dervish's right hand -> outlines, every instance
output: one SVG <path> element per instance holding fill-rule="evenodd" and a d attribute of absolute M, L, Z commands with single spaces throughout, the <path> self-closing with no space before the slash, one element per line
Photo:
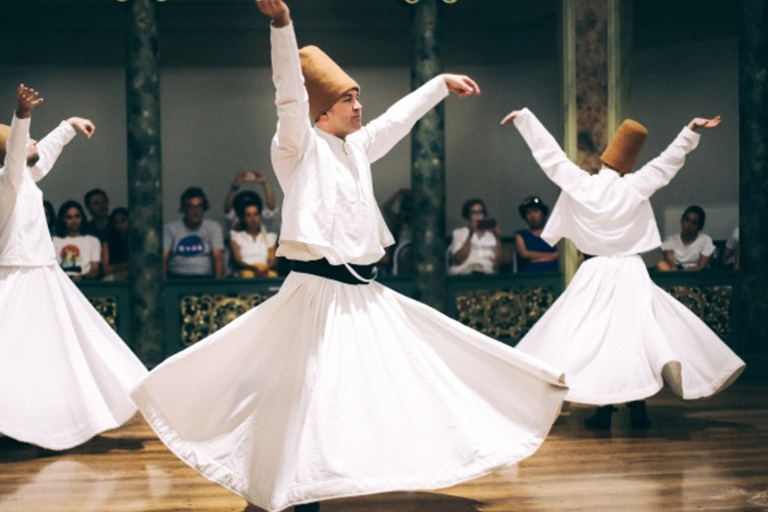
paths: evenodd
<path fill-rule="evenodd" d="M 16 116 L 20 119 L 29 117 L 32 109 L 44 101 L 43 97 L 39 97 L 39 92 L 22 84 L 21 83 L 17 89 L 17 95 L 18 103 L 16 111 Z"/>
<path fill-rule="evenodd" d="M 291 22 L 289 9 L 286 3 L 281 0 L 255 0 L 256 4 L 260 11 L 271 19 L 274 27 L 280 28 L 288 25 Z"/>
<path fill-rule="evenodd" d="M 520 111 L 516 110 L 517 111 L 513 111 L 506 116 L 505 116 L 501 122 L 501 125 L 506 125 L 514 122 L 515 118 L 519 115 Z"/>
<path fill-rule="evenodd" d="M 78 117 L 70 117 L 67 121 L 73 128 L 89 138 L 92 136 L 95 131 L 95 126 L 90 120 Z"/>
<path fill-rule="evenodd" d="M 695 131 L 698 128 L 704 128 L 709 129 L 717 127 L 721 122 L 721 116 L 718 115 L 711 119 L 701 118 L 695 118 L 688 124 L 688 128 Z"/>

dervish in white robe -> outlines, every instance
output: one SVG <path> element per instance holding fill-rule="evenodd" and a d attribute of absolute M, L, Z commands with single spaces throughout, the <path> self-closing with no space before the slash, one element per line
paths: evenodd
<path fill-rule="evenodd" d="M 128 393 L 148 372 L 145 367 L 57 264 L 43 206 L 43 195 L 36 183 L 49 172 L 65 145 L 75 137 L 76 131 L 66 120 L 36 145 L 40 160 L 32 167 L 27 167 L 27 149 L 30 117 L 21 119 L 14 115 L 6 145 L 4 167 L 0 168 L 0 343 L 0 434 L 53 450 L 63 450 L 79 445 L 101 432 L 118 427 L 132 417 L 137 410 Z"/>
<path fill-rule="evenodd" d="M 653 193 L 669 183 L 685 162 L 686 155 L 699 144 L 700 135 L 686 126 L 664 152 L 634 173 L 622 174 L 607 166 L 592 176 L 569 160 L 554 138 L 527 108 L 513 116 L 514 123 L 543 171 L 562 190 L 541 237 L 552 246 L 564 237 L 571 240 L 582 253 L 595 256 L 583 262 L 565 291 L 519 343 L 518 349 L 564 369 L 569 387 L 566 401 L 602 405 L 638 401 L 654 395 L 667 383 L 675 393 L 686 400 L 710 396 L 731 384 L 744 369 L 745 364 L 709 327 L 687 308 L 652 282 L 640 254 L 659 248 L 661 239 L 649 200 Z"/>
<path fill-rule="evenodd" d="M 548 434 L 565 394 L 559 370 L 487 337 L 378 283 L 351 284 L 295 270 L 286 278 L 279 293 L 204 340 L 169 359 L 152 371 L 133 396 L 150 424 L 175 454 L 208 478 L 270 512 L 303 503 L 398 490 L 420 490 L 447 487 L 513 464 L 534 453 Z M 343 139 L 312 126 L 293 24 L 271 29 L 273 78 L 277 91 L 278 129 L 272 143 L 272 161 L 285 196 L 279 253 L 299 262 L 326 260 L 333 265 L 377 263 L 393 239 L 382 219 L 373 192 L 370 166 L 409 132 L 416 121 L 449 93 L 443 78 L 437 77 L 393 105 L 385 114 Z"/>

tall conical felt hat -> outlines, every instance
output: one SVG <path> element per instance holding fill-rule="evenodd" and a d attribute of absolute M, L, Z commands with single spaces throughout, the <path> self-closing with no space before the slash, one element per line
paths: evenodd
<path fill-rule="evenodd" d="M 631 172 L 634 166 L 640 151 L 647 137 L 647 129 L 641 124 L 633 120 L 627 119 L 621 125 L 617 131 L 613 139 L 601 156 L 601 161 L 605 164 L 624 174 Z"/>
<path fill-rule="evenodd" d="M 343 94 L 351 89 L 360 89 L 359 85 L 326 54 L 316 46 L 306 46 L 299 51 L 306 89 L 309 97 L 310 109 L 310 114 L 313 120 L 317 121 L 322 113 L 330 109 Z"/>
<path fill-rule="evenodd" d="M 6 145 L 8 138 L 10 135 L 10 126 L 2 124 L 0 124 L 0 166 L 2 166 L 5 158 L 6 152 Z"/>

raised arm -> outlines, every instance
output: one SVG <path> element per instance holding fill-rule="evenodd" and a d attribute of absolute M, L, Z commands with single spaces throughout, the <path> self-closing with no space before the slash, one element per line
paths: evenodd
<path fill-rule="evenodd" d="M 273 161 L 280 180 L 284 179 L 283 173 L 292 168 L 292 160 L 306 149 L 311 139 L 312 127 L 309 117 L 309 102 L 304 82 L 296 39 L 288 7 L 282 0 L 256 0 L 256 4 L 260 11 L 271 19 L 271 58 L 274 84 L 276 89 L 276 102 L 278 118 L 278 127 L 273 142 Z M 285 160 L 287 165 L 280 165 Z"/>
<path fill-rule="evenodd" d="M 700 139 L 700 134 L 695 132 L 701 129 L 714 129 L 721 123 L 720 115 L 710 119 L 702 118 L 695 118 L 687 124 L 671 144 L 657 157 L 633 174 L 624 177 L 631 180 L 644 197 L 649 197 L 656 191 L 669 183 L 683 166 L 685 162 L 687 154 L 692 151 L 698 146 Z"/>
<path fill-rule="evenodd" d="M 44 101 L 36 90 L 20 84 L 17 90 L 17 107 L 15 111 L 8 140 L 6 144 L 6 153 L 4 165 L 4 177 L 14 189 L 18 189 L 22 181 L 26 168 L 28 139 L 31 111 Z"/>
<path fill-rule="evenodd" d="M 409 133 L 417 121 L 441 101 L 451 92 L 461 97 L 466 97 L 480 94 L 480 87 L 467 75 L 443 74 L 432 79 L 391 106 L 385 113 L 366 125 L 363 129 L 350 137 L 362 138 L 369 160 L 373 162 L 384 156 L 392 147 Z"/>
<path fill-rule="evenodd" d="M 75 136 L 78 131 L 88 138 L 92 136 L 95 131 L 95 125 L 89 120 L 78 117 L 71 117 L 66 121 L 62 121 L 59 126 L 48 134 L 47 136 L 37 143 L 37 148 L 39 156 L 39 160 L 31 170 L 34 181 L 39 181 L 47 175 L 59 157 L 64 146 L 70 142 Z"/>
<path fill-rule="evenodd" d="M 563 190 L 572 194 L 591 176 L 568 159 L 568 157 L 554 138 L 541 123 L 532 112 L 525 108 L 510 113 L 501 121 L 501 125 L 514 124 L 531 150 L 534 158 L 548 177 Z"/>

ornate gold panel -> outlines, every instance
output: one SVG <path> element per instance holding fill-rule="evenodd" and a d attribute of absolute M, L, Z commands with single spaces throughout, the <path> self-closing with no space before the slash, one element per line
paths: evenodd
<path fill-rule="evenodd" d="M 540 287 L 532 288 L 505 290 L 469 290 L 457 293 L 456 298 L 459 321 L 472 328 L 497 339 L 507 337 L 518 339 L 524 335 L 554 302 L 554 293 L 551 289 Z"/>
<path fill-rule="evenodd" d="M 731 333 L 731 303 L 733 290 L 731 286 L 712 286 L 708 287 L 686 286 L 668 286 L 663 289 L 687 307 L 700 318 L 721 338 L 728 338 Z"/>
<path fill-rule="evenodd" d="M 118 301 L 116 297 L 95 296 L 93 297 L 86 297 L 93 306 L 113 329 L 117 332 L 118 316 Z"/>
<path fill-rule="evenodd" d="M 180 298 L 181 327 L 180 332 L 182 345 L 189 346 L 199 341 L 224 326 L 252 308 L 265 301 L 270 296 L 252 293 L 250 294 L 227 295 L 219 294 L 185 295 Z"/>

